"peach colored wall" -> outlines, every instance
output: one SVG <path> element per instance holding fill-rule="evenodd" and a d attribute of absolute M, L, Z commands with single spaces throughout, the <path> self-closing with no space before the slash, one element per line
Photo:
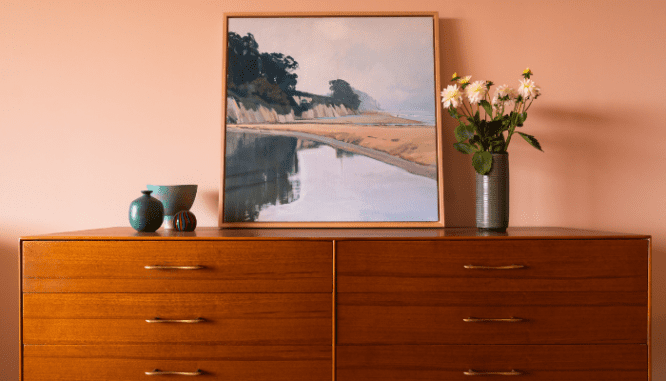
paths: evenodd
<path fill-rule="evenodd" d="M 0 0 L 0 380 L 18 378 L 18 237 L 23 235 L 111 226 L 126 226 L 128 205 L 148 183 L 198 183 L 201 189 L 193 210 L 202 226 L 216 226 L 220 147 L 222 32 L 223 12 L 258 11 L 438 11 L 440 16 L 441 72 L 446 81 L 453 71 L 500 83 L 516 84 L 520 72 L 529 65 L 544 94 L 533 106 L 525 130 L 539 138 L 546 153 L 540 153 L 519 140 L 511 144 L 511 224 L 518 226 L 561 226 L 653 234 L 653 354 L 655 380 L 666 380 L 666 218 L 666 138 L 665 75 L 666 1 L 556 1 L 548 2 L 477 0 L 349 1 L 325 2 L 302 0 L 242 1 L 150 0 L 76 1 Z M 453 122 L 444 119 L 447 226 L 474 225 L 473 175 L 468 157 L 451 150 Z"/>

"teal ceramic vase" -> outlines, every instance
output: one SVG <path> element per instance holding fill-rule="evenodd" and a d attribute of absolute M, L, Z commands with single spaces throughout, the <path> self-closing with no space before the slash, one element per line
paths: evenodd
<path fill-rule="evenodd" d="M 150 190 L 143 190 L 143 196 L 136 199 L 130 204 L 129 213 L 129 220 L 132 227 L 139 232 L 154 232 L 162 225 L 164 214 L 164 208 L 162 202 L 155 198 L 149 195 L 153 192 Z"/>

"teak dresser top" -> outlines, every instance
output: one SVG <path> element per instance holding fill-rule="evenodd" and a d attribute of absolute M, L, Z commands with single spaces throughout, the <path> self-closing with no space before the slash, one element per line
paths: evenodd
<path fill-rule="evenodd" d="M 310 239 L 314 240 L 349 239 L 373 239 L 390 240 L 429 239 L 464 240 L 482 237 L 486 239 L 591 239 L 650 239 L 649 235 L 617 233 L 578 229 L 551 227 L 517 227 L 509 228 L 506 233 L 484 232 L 479 231 L 475 228 L 441 228 L 389 229 L 233 229 L 220 229 L 216 227 L 201 227 L 192 232 L 185 232 L 169 231 L 161 229 L 154 233 L 139 233 L 129 227 L 114 227 L 101 229 L 87 230 L 21 237 L 21 241 L 37 240 L 160 240 L 165 238 L 177 240 L 249 240 L 265 239 L 269 240 Z"/>

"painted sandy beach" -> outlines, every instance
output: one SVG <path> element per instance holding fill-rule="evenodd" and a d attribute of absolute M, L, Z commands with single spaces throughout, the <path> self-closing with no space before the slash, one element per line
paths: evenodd
<path fill-rule="evenodd" d="M 417 121 L 400 118 L 383 112 L 366 112 L 359 115 L 353 115 L 334 118 L 302 119 L 290 123 L 274 124 L 248 124 L 228 125 L 227 129 L 241 132 L 250 130 L 254 132 L 275 135 L 296 137 L 301 139 L 317 141 L 339 149 L 364 155 L 401 168 L 415 174 L 435 179 L 437 175 L 436 138 L 436 127 L 425 125 Z"/>

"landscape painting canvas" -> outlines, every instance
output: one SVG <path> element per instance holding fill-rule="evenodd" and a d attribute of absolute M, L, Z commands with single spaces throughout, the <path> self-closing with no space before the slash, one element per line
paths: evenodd
<path fill-rule="evenodd" d="M 409 227 L 443 226 L 443 180 L 441 164 L 441 146 L 438 64 L 437 13 L 411 13 L 407 14 L 264 15 L 225 15 L 224 90 L 222 141 L 222 170 L 219 226 L 224 227 Z"/>

